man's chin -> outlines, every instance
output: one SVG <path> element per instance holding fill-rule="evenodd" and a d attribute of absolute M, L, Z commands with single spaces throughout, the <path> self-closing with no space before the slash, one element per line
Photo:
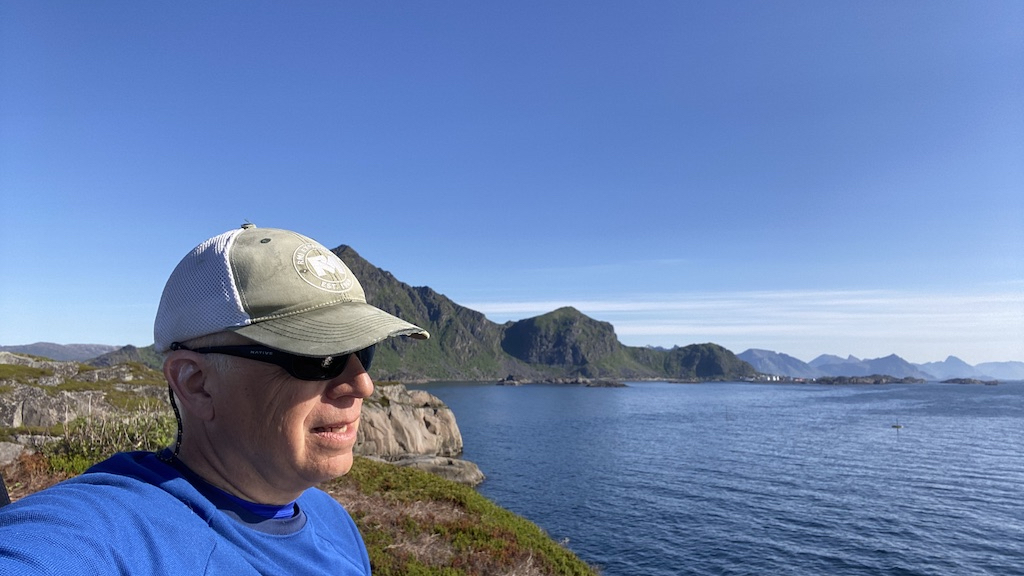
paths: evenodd
<path fill-rule="evenodd" d="M 324 472 L 322 481 L 327 481 L 347 474 L 351 469 L 353 465 L 354 457 L 351 451 L 347 453 L 333 457 L 329 461 Z"/>

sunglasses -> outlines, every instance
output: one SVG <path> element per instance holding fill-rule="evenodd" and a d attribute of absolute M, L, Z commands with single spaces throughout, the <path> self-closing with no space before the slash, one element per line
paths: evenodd
<path fill-rule="evenodd" d="M 314 357 L 296 355 L 260 345 L 215 346 L 190 349 L 177 341 L 170 345 L 171 350 L 185 350 L 203 354 L 221 354 L 254 360 L 279 366 L 292 376 L 300 380 L 313 381 L 331 380 L 337 377 L 344 371 L 351 356 L 355 355 L 359 360 L 364 370 L 369 371 L 374 356 L 375 345 L 350 353 L 336 356 Z"/>

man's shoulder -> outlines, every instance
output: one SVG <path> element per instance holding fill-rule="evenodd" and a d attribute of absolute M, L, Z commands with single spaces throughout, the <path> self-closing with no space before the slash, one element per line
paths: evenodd
<path fill-rule="evenodd" d="M 358 529 L 351 516 L 341 503 L 332 496 L 317 488 L 310 488 L 303 493 L 298 502 L 312 523 L 314 532 L 322 533 L 325 529 L 337 535 L 343 534 L 348 538 L 361 542 Z"/>
<path fill-rule="evenodd" d="M 118 455 L 92 468 L 86 473 L 24 498 L 0 510 L 0 574 L 10 567 L 3 562 L 19 562 L 25 559 L 46 565 L 45 573 L 100 573 L 91 570 L 123 565 L 154 566 L 169 563 L 183 569 L 202 569 L 215 543 L 209 541 L 205 544 L 190 529 L 207 525 L 189 504 L 167 490 L 167 485 L 177 486 L 173 475 L 155 466 L 142 452 Z M 174 540 L 186 538 L 196 556 L 187 559 L 164 552 L 186 543 Z M 152 542 L 164 542 L 166 547 L 153 547 Z"/>
<path fill-rule="evenodd" d="M 100 526 L 107 522 L 136 522 L 135 516 L 150 518 L 169 515 L 195 515 L 195 505 L 188 502 L 189 484 L 170 467 L 160 463 L 153 453 L 131 452 L 118 454 L 92 467 L 85 473 L 28 496 L 4 509 L 5 515 L 16 512 L 23 522 L 25 516 L 30 516 L 37 521 L 60 519 L 64 523 L 80 524 L 84 526 Z"/>
<path fill-rule="evenodd" d="M 329 494 L 318 488 L 314 487 L 308 489 L 301 494 L 297 502 L 305 510 L 314 510 L 323 514 L 348 516 L 347 512 L 338 500 Z"/>
<path fill-rule="evenodd" d="M 135 451 L 133 452 L 120 452 L 94 465 L 76 479 L 92 480 L 94 474 L 111 474 L 136 478 L 142 480 L 178 476 L 172 466 L 161 460 L 156 453 L 145 451 Z"/>

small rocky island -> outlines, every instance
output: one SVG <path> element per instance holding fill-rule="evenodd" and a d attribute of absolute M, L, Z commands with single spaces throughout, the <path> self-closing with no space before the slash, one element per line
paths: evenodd
<path fill-rule="evenodd" d="M 873 375 L 869 376 L 847 376 L 819 377 L 813 381 L 820 384 L 831 385 L 862 384 L 872 384 L 876 385 L 887 384 L 914 384 L 925 383 L 924 379 L 909 377 L 898 378 L 886 375 Z"/>
<path fill-rule="evenodd" d="M 954 378 L 945 380 L 940 383 L 961 384 L 986 385 L 990 386 L 999 385 L 999 380 L 983 380 L 971 378 Z"/>
<path fill-rule="evenodd" d="M 527 384 L 544 384 L 567 385 L 590 387 L 628 387 L 623 383 L 615 380 L 587 378 L 580 376 L 568 378 L 524 378 L 513 375 L 509 375 L 496 383 L 500 386 L 521 386 Z"/>

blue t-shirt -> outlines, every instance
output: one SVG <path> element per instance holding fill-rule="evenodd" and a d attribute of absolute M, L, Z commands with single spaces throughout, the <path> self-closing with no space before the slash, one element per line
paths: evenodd
<path fill-rule="evenodd" d="M 218 490 L 148 452 L 119 453 L 79 476 L 0 508 L 0 575 L 48 575 L 61 576 L 109 574 L 132 575 L 146 574 L 191 575 L 371 575 L 367 550 L 351 517 L 335 499 L 313 487 L 296 499 L 294 516 L 287 518 L 255 518 L 217 495 Z"/>

